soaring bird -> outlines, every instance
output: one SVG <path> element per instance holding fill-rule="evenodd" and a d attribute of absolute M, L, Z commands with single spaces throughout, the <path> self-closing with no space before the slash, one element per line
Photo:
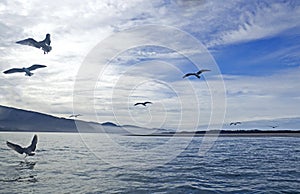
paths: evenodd
<path fill-rule="evenodd" d="M 8 74 L 20 72 L 25 72 L 25 76 L 31 76 L 34 74 L 30 71 L 36 70 L 35 69 L 47 67 L 44 65 L 35 64 L 27 68 L 23 67 L 24 68 L 14 68 L 7 70 L 2 73 L 7 74 Z"/>
<path fill-rule="evenodd" d="M 50 38 L 50 34 L 46 34 L 46 35 L 45 39 L 41 41 L 37 41 L 32 38 L 29 38 L 15 42 L 18 44 L 26 45 L 35 47 L 39 49 L 41 49 L 41 47 L 44 52 L 44 54 L 46 54 L 52 50 L 52 47 L 50 46 L 51 42 Z"/>
<path fill-rule="evenodd" d="M 134 104 L 134 106 L 141 105 L 146 106 L 148 104 L 152 104 L 152 102 L 147 101 L 145 102 L 139 102 Z"/>
<path fill-rule="evenodd" d="M 30 67 L 17 68 L 13 68 L 5 71 L 2 73 L 8 74 L 12 73 L 16 73 L 25 72 L 26 77 L 27 76 L 31 76 L 34 74 L 29 71 L 32 71 L 36 69 L 47 67 L 46 65 L 42 65 L 34 64 L 35 65 L 31 65 Z"/>
<path fill-rule="evenodd" d="M 232 122 L 231 121 L 230 126 L 233 125 L 238 125 L 242 123 L 240 122 Z"/>
<path fill-rule="evenodd" d="M 207 69 L 203 69 L 201 70 L 197 71 L 199 72 L 193 73 L 188 73 L 183 76 L 183 78 L 191 76 L 196 76 L 199 80 L 201 76 L 199 75 L 202 73 L 208 71 L 212 71 Z"/>
<path fill-rule="evenodd" d="M 80 114 L 73 114 L 68 117 L 72 118 L 72 117 L 76 118 L 83 115 Z"/>
<path fill-rule="evenodd" d="M 19 153 L 21 154 L 25 153 L 27 155 L 24 157 L 31 156 L 35 155 L 34 151 L 35 151 L 37 143 L 37 135 L 34 135 L 33 139 L 32 140 L 31 145 L 27 146 L 29 147 L 24 147 L 24 148 L 19 145 L 12 143 L 8 141 L 6 142 L 7 146 Z"/>
<path fill-rule="evenodd" d="M 277 128 L 279 126 L 277 125 L 272 125 L 274 126 L 270 125 L 268 126 L 272 128 Z"/>

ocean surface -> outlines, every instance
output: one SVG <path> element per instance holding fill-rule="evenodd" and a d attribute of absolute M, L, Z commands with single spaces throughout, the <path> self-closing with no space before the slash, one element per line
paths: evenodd
<path fill-rule="evenodd" d="M 24 158 L 6 146 L 6 140 L 26 146 L 30 144 L 33 133 L 0 133 L 0 193 L 300 193 L 300 138 L 286 137 L 221 137 L 208 143 L 209 149 L 203 154 L 199 155 L 199 147 L 204 142 L 203 137 L 140 137 L 100 134 L 39 133 L 36 156 Z"/>

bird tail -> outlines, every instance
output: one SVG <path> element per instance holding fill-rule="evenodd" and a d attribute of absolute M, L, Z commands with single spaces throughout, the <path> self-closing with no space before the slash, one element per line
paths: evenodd
<path fill-rule="evenodd" d="M 201 76 L 200 76 L 196 74 L 195 76 L 196 76 L 199 80 Z"/>

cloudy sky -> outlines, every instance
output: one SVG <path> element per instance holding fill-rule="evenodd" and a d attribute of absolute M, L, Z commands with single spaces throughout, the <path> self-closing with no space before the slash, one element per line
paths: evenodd
<path fill-rule="evenodd" d="M 36 70 L 31 78 L 20 74 L 0 75 L 0 88 L 1 105 L 36 111 L 67 118 L 72 112 L 84 114 L 81 119 L 101 122 L 110 121 L 125 124 L 154 127 L 192 129 L 199 125 L 207 125 L 210 121 L 214 123 L 263 119 L 273 119 L 300 116 L 300 1 L 291 1 L 211 1 L 201 0 L 147 1 L 135 0 L 123 1 L 69 0 L 61 1 L 56 0 L 46 1 L 30 0 L 26 1 L 0 0 L 0 71 L 15 67 L 25 67 L 35 64 L 45 64 L 47 68 Z M 40 40 L 44 39 L 46 33 L 50 33 L 53 50 L 45 56 L 42 51 L 32 47 L 15 44 L 16 41 L 31 37 Z M 199 79 L 194 78 L 181 79 L 185 73 L 196 71 L 200 68 L 212 69 Z M 153 101 L 149 107 L 133 107 L 134 102 Z"/>

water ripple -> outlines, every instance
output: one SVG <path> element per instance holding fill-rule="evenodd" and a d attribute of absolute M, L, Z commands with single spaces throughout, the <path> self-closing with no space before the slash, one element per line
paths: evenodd
<path fill-rule="evenodd" d="M 241 193 L 297 193 L 300 189 L 300 177 L 299 148 L 300 142 L 299 138 L 220 138 L 206 155 L 201 157 L 197 154 L 201 139 L 195 138 L 187 148 L 177 157 L 163 165 L 150 169 L 129 168 L 130 170 L 124 167 L 152 160 L 150 155 L 138 161 L 132 161 L 124 159 L 118 168 L 98 158 L 86 148 L 78 135 L 40 134 L 37 154 L 26 161 L 3 144 L 0 145 L 0 191 L 6 193 L 124 193 L 222 193 L 226 192 Z M 136 139 L 132 137 L 120 137 L 119 142 L 131 148 L 145 150 L 162 144 L 165 140 L 161 137 L 159 140 L 140 137 Z M 104 150 L 112 150 L 109 144 L 102 144 L 101 137 L 94 145 Z M 117 153 L 109 153 L 111 158 L 118 157 Z M 181 142 L 181 138 L 178 138 L 178 145 L 174 145 L 175 149 Z M 5 134 L 1 138 L 6 139 Z M 16 132 L 15 136 L 21 135 Z M 11 184 L 17 182 L 19 184 Z"/>

